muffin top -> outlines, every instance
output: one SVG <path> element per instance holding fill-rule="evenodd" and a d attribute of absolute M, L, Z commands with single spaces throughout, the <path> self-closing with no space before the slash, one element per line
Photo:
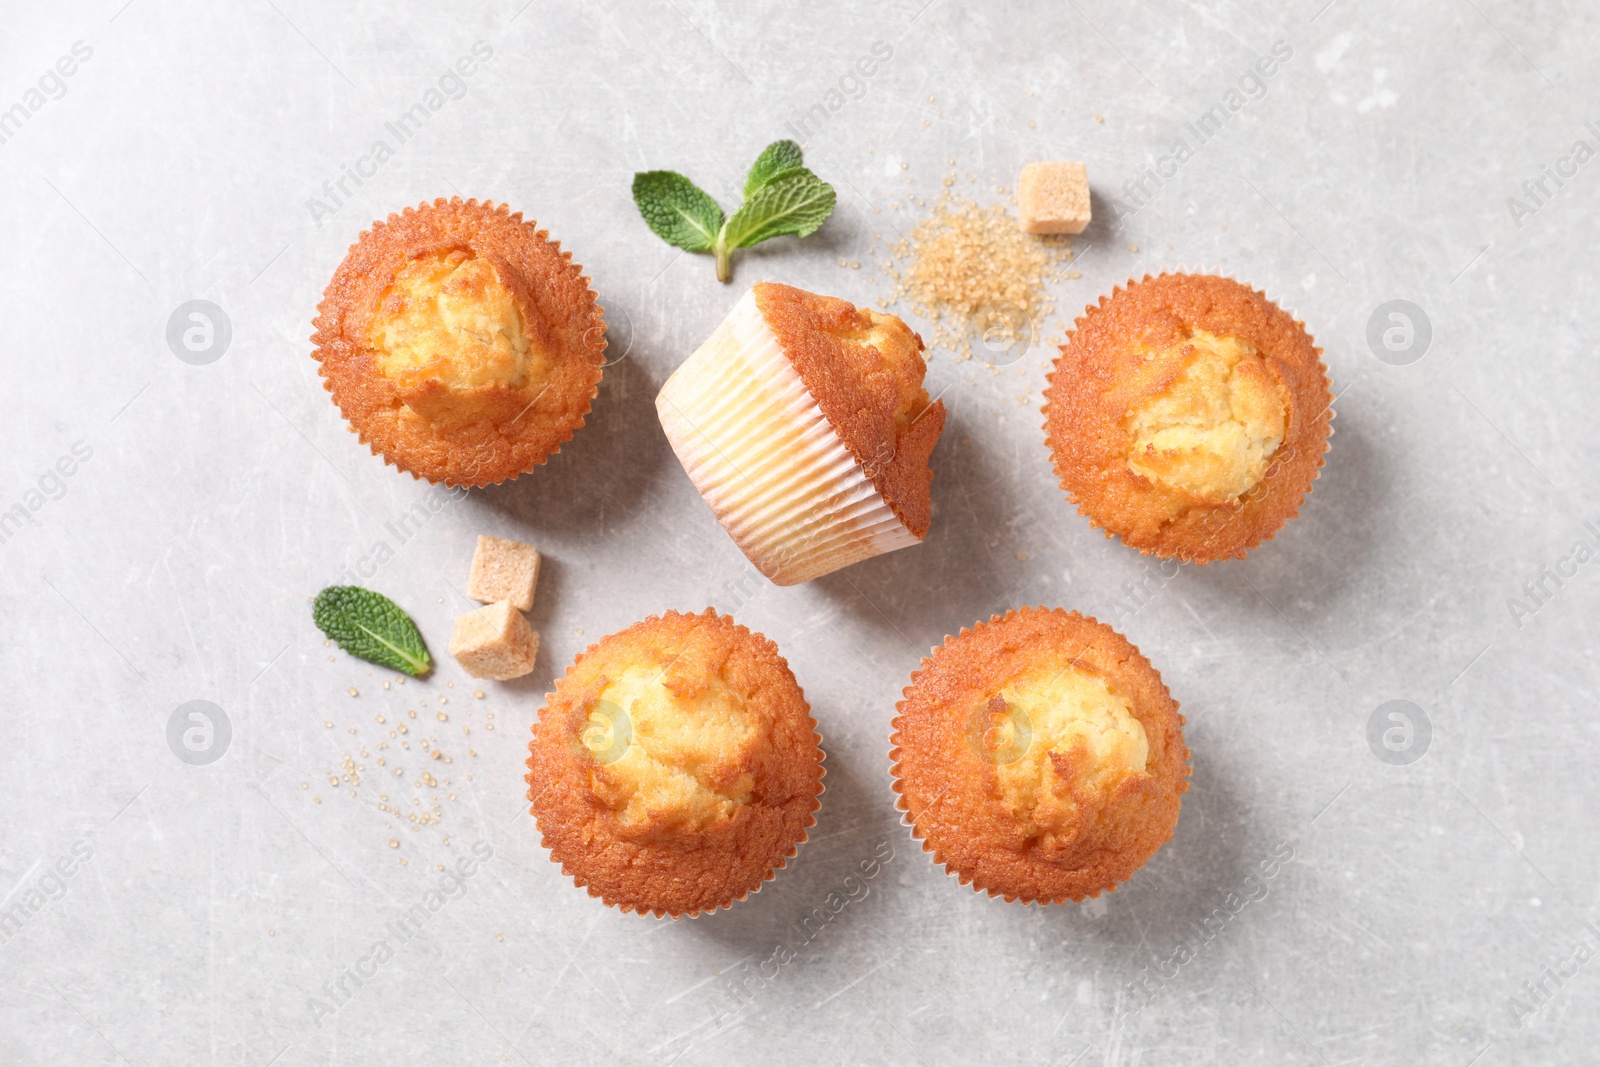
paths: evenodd
<path fill-rule="evenodd" d="M 383 294 L 368 330 L 368 343 L 381 373 L 404 391 L 416 390 L 430 379 L 440 381 L 453 396 L 457 410 L 468 409 L 484 387 L 498 385 L 521 391 L 533 381 L 543 386 L 552 357 L 547 339 L 537 346 L 526 327 L 524 313 L 513 291 L 502 281 L 493 263 L 461 248 L 428 253 L 405 263 Z"/>
<path fill-rule="evenodd" d="M 1056 609 L 1022 608 L 963 631 L 925 658 L 900 702 L 892 739 L 895 787 L 923 846 L 964 883 L 1014 901 L 1056 902 L 1093 896 L 1124 881 L 1171 837 L 1189 772 L 1177 706 L 1154 668 L 1124 637 L 1094 619 Z"/>
<path fill-rule="evenodd" d="M 776 283 L 762 282 L 753 287 L 758 310 L 826 418 L 900 520 L 918 539 L 925 537 L 930 523 L 932 472 L 927 463 L 943 427 L 946 412 L 941 400 L 930 403 L 924 384 L 923 340 L 900 319 L 854 306 L 849 302 Z"/>
<path fill-rule="evenodd" d="M 1086 517 L 1140 551 L 1199 563 L 1239 556 L 1276 533 L 1297 512 L 1321 466 L 1329 435 L 1331 393 L 1320 355 L 1303 326 L 1261 294 L 1229 278 L 1166 274 L 1119 288 L 1077 320 L 1049 378 L 1045 404 L 1045 430 L 1060 483 Z"/>
<path fill-rule="evenodd" d="M 581 426 L 597 389 L 605 347 L 603 313 L 580 270 L 543 232 L 503 206 L 456 198 L 405 210 L 363 233 L 329 283 L 315 321 L 315 355 L 328 390 L 362 440 L 396 466 L 416 476 L 453 485 L 482 485 L 501 481 L 538 466 Z"/>
<path fill-rule="evenodd" d="M 579 656 L 541 709 L 530 746 L 529 799 L 546 847 L 578 885 L 622 910 L 677 916 L 721 908 L 755 890 L 797 850 L 819 804 L 822 756 L 809 705 L 773 642 L 708 609 L 699 616 L 669 612 L 604 638 Z"/>

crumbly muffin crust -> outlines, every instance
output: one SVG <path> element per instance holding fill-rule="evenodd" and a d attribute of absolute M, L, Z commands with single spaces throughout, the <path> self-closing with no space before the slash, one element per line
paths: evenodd
<path fill-rule="evenodd" d="M 1297 513 L 1322 467 L 1331 431 L 1331 393 L 1325 365 L 1304 326 L 1256 290 L 1225 277 L 1162 273 L 1116 289 L 1077 319 L 1048 378 L 1044 409 L 1046 439 L 1061 486 L 1090 522 L 1141 552 L 1198 563 L 1245 556 L 1252 547 L 1271 538 Z"/>
<path fill-rule="evenodd" d="M 1094 619 L 1063 610 L 1028 607 L 1001 614 L 947 639 L 913 674 L 893 721 L 891 762 L 898 803 L 927 852 L 963 883 L 1010 901 L 1055 903 L 1095 896 L 1124 882 L 1173 835 L 1189 771 L 1182 716 L 1155 668 L 1125 637 Z M 997 737 L 992 733 L 1010 711 L 995 698 L 1020 686 L 1047 693 L 1066 676 L 1071 700 L 1098 690 L 1097 707 L 1071 709 L 1077 722 L 1044 722 L 1039 709 Z M 1026 808 L 1018 802 L 1030 790 Z"/>
<path fill-rule="evenodd" d="M 359 438 L 389 463 L 429 482 L 473 486 L 497 483 L 538 467 L 582 425 L 598 387 L 605 348 L 603 311 L 581 270 L 548 234 L 502 205 L 456 198 L 405 209 L 363 232 L 336 271 L 319 306 L 312 340 L 324 385 Z M 445 284 L 458 307 L 481 313 L 462 326 L 465 352 L 437 351 L 451 342 L 448 333 L 406 315 L 406 301 L 433 284 Z M 497 333 L 481 343 L 469 339 L 487 330 Z"/>
<path fill-rule="evenodd" d="M 538 714 L 529 748 L 528 798 L 544 845 L 566 874 L 591 895 L 623 910 L 676 917 L 724 908 L 754 892 L 795 854 L 821 802 L 822 752 L 809 706 L 776 644 L 710 609 L 697 615 L 668 612 L 609 635 L 578 656 Z"/>
<path fill-rule="evenodd" d="M 895 513 L 918 539 L 925 538 L 930 524 L 932 472 L 928 461 L 944 426 L 946 411 L 941 400 L 930 404 L 924 385 L 923 339 L 897 318 L 860 308 L 843 299 L 822 296 L 780 283 L 760 282 L 754 288 L 758 308 L 804 384 L 836 432 Z"/>

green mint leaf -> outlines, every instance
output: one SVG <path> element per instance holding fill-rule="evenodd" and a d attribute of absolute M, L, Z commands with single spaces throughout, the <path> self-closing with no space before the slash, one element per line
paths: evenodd
<path fill-rule="evenodd" d="M 743 190 L 743 196 L 746 201 L 761 188 L 788 172 L 801 168 L 803 164 L 802 151 L 799 145 L 791 140 L 781 140 L 768 145 L 758 157 L 750 171 Z"/>
<path fill-rule="evenodd" d="M 728 221 L 721 238 L 728 248 L 749 247 L 776 236 L 790 234 L 803 238 L 818 229 L 830 215 L 836 203 L 835 189 L 805 168 L 783 176 L 761 187 Z"/>
<path fill-rule="evenodd" d="M 723 211 L 713 199 L 684 176 L 670 170 L 635 173 L 632 190 L 636 206 L 652 231 L 669 244 L 693 252 L 710 251 L 724 222 Z"/>
<path fill-rule="evenodd" d="M 395 603 L 381 594 L 357 586 L 332 586 L 321 591 L 314 601 L 313 616 L 315 624 L 348 654 L 417 677 L 431 670 L 431 657 L 413 620 Z"/>

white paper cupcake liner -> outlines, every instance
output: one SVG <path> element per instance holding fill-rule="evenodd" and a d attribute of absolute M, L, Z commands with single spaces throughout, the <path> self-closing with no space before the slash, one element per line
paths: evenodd
<path fill-rule="evenodd" d="M 691 480 L 740 549 L 765 576 L 779 586 L 797 584 L 882 553 L 916 544 L 918 540 L 897 516 L 823 414 L 759 312 L 753 290 L 745 294 L 713 334 L 665 383 L 655 403 L 665 434 Z"/>

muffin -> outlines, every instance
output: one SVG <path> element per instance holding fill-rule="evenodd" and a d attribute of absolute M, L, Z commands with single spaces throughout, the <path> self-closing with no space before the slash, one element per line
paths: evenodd
<path fill-rule="evenodd" d="M 705 343 L 667 380 L 655 403 L 666 436 L 690 478 L 734 541 L 760 572 L 779 586 L 801 583 L 872 556 L 919 543 L 927 535 L 931 510 L 929 457 L 944 425 L 945 406 L 927 398 L 922 339 L 899 319 L 785 285 L 762 282 L 746 293 Z"/>
<path fill-rule="evenodd" d="M 823 772 L 820 741 L 804 695 L 774 643 L 710 609 L 699 615 L 671 612 L 645 620 L 599 641 L 577 657 L 539 713 L 530 745 L 528 796 L 545 847 L 567 875 L 605 903 L 626 911 L 676 917 L 724 908 L 754 892 L 793 856 L 815 819 Z"/>
<path fill-rule="evenodd" d="M 442 198 L 377 222 L 352 246 L 324 292 L 312 339 L 324 384 L 352 428 L 373 452 L 413 476 L 453 486 L 479 486 L 503 481 L 538 467 L 581 426 L 597 391 L 605 349 L 603 312 L 579 267 L 544 232 L 501 205 Z"/>
<path fill-rule="evenodd" d="M 1321 354 L 1302 324 L 1257 291 L 1224 277 L 1166 273 L 1117 289 L 1078 318 L 1049 376 L 1044 409 L 1047 441 L 1062 489 L 1092 523 L 1141 552 L 1198 564 L 1242 556 L 1276 534 L 1299 510 L 1322 466 L 1330 435 L 1331 393 Z"/>
<path fill-rule="evenodd" d="M 891 761 L 899 805 L 925 849 L 963 883 L 1010 901 L 1055 903 L 1095 896 L 1130 878 L 1173 834 L 1189 772 L 1181 715 L 1155 668 L 1121 634 L 1091 618 L 1057 609 L 1023 608 L 989 620 L 946 640 L 914 673 L 893 722 Z"/>

